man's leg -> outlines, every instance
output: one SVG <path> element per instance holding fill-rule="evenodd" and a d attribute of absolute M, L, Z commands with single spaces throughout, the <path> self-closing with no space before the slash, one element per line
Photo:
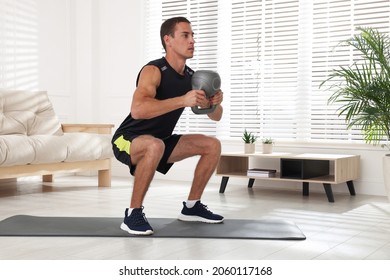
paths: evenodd
<path fill-rule="evenodd" d="M 215 138 L 202 135 L 186 135 L 181 137 L 170 157 L 169 160 L 178 161 L 192 156 L 199 155 L 200 158 L 195 169 L 193 181 L 187 202 L 184 202 L 183 208 L 178 219 L 184 221 L 194 222 L 217 223 L 223 222 L 224 217 L 220 215 L 212 213 L 200 200 L 204 190 L 219 161 L 221 150 L 221 146 L 219 140 Z"/>
<path fill-rule="evenodd" d="M 132 141 L 130 151 L 131 156 L 132 164 L 137 165 L 134 175 L 134 182 L 132 195 L 130 204 L 130 208 L 138 208 L 142 207 L 143 201 L 150 184 L 153 178 L 157 167 L 164 152 L 165 147 L 163 142 L 159 139 L 155 138 L 151 136 L 144 135 L 136 138 Z"/>
<path fill-rule="evenodd" d="M 125 217 L 120 227 L 123 230 L 135 235 L 148 235 L 153 234 L 153 230 L 145 216 L 142 206 L 144 198 L 155 173 L 156 168 L 163 154 L 165 147 L 164 143 L 159 139 L 153 138 L 155 137 L 144 135 L 146 136 L 139 136 L 133 140 L 130 147 L 130 151 L 132 164 L 137 165 L 134 175 L 134 182 L 132 195 L 130 205 L 131 209 L 127 208 L 125 211 Z"/>
<path fill-rule="evenodd" d="M 197 134 L 183 135 L 180 139 L 168 160 L 168 162 L 175 162 L 183 160 L 183 159 L 198 155 L 201 156 L 195 170 L 194 177 L 189 195 L 187 200 L 198 200 L 202 197 L 203 192 L 217 165 L 221 154 L 221 145 L 219 140 L 213 137 Z"/>

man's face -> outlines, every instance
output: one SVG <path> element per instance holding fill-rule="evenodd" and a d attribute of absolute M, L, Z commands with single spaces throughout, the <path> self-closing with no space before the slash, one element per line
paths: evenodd
<path fill-rule="evenodd" d="M 167 41 L 168 39 L 168 48 L 172 51 L 186 59 L 188 58 L 192 58 L 194 54 L 194 34 L 192 30 L 192 28 L 190 24 L 183 22 L 181 22 L 177 24 L 175 29 L 174 36 L 168 36 Z"/>

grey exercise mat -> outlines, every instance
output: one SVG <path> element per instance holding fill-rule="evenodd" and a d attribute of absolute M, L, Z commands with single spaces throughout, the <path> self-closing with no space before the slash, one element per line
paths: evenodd
<path fill-rule="evenodd" d="M 159 237 L 172 238 L 215 238 L 238 239 L 264 239 L 287 240 L 303 240 L 307 238 L 301 231 L 293 222 L 281 220 L 264 219 L 258 220 L 232 219 L 226 219 L 222 224 L 210 224 L 190 222 L 183 222 L 176 219 L 160 218 L 147 218 L 154 230 L 154 234 L 145 238 L 155 238 Z M 0 222 L 0 236 L 32 236 L 93 237 L 138 237 L 129 234 L 119 228 L 123 218 L 101 217 L 43 217 L 24 215 L 17 215 L 6 219 Z"/>

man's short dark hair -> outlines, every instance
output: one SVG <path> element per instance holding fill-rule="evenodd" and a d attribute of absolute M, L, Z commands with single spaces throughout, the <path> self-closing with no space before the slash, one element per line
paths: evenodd
<path fill-rule="evenodd" d="M 174 35 L 176 24 L 183 22 L 191 24 L 191 23 L 187 18 L 183 17 L 173 17 L 164 21 L 162 25 L 161 24 L 160 35 L 161 41 L 164 48 L 166 51 L 166 46 L 164 40 L 164 36 L 166 35 L 170 35 L 173 37 Z"/>

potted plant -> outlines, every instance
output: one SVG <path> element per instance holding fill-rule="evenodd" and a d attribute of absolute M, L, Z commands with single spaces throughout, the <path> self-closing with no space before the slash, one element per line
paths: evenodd
<path fill-rule="evenodd" d="M 361 54 L 361 59 L 346 67 L 341 67 L 334 70 L 325 81 L 321 83 L 320 87 L 325 83 L 332 82 L 330 89 L 335 91 L 328 100 L 329 103 L 341 103 L 338 109 L 339 115 L 344 115 L 348 128 L 355 127 L 361 129 L 365 142 L 376 145 L 381 144 L 381 146 L 389 149 L 390 129 L 390 38 L 388 34 L 383 34 L 372 28 L 358 28 L 359 33 L 351 38 L 341 43 L 351 46 Z M 390 155 L 388 154 L 383 157 L 383 166 L 384 180 L 388 198 L 390 199 Z"/>
<path fill-rule="evenodd" d="M 263 154 L 268 154 L 272 153 L 273 147 L 274 142 L 272 138 L 263 138 L 262 140 Z"/>
<path fill-rule="evenodd" d="M 242 138 L 245 144 L 244 149 L 245 153 L 254 153 L 255 151 L 255 143 L 258 137 L 256 136 L 251 132 L 249 132 L 245 129 L 244 133 L 243 134 Z"/>

